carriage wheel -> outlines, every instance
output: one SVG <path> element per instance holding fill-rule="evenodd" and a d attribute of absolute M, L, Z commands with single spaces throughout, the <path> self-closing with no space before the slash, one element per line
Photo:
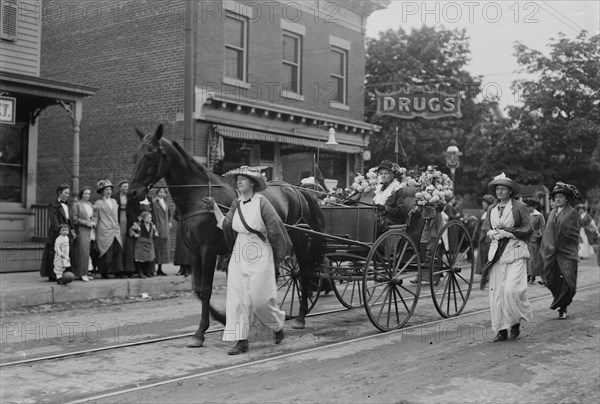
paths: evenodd
<path fill-rule="evenodd" d="M 433 302 L 439 314 L 445 318 L 457 316 L 462 312 L 468 300 L 473 284 L 475 261 L 472 239 L 467 228 L 461 221 L 450 221 L 440 231 L 435 241 L 435 249 L 432 256 L 428 250 L 430 266 L 429 279 Z"/>
<path fill-rule="evenodd" d="M 281 263 L 279 267 L 279 273 L 277 279 L 277 289 L 279 308 L 286 312 L 286 319 L 293 319 L 297 317 L 300 309 L 302 288 L 302 280 L 300 274 L 300 268 L 295 257 L 292 257 L 292 259 Z M 307 302 L 308 306 L 306 315 L 310 312 L 316 303 L 320 293 L 321 285 L 321 279 L 315 278 L 315 281 L 311 283 L 309 290 L 308 298 Z"/>
<path fill-rule="evenodd" d="M 400 230 L 392 230 L 385 233 L 376 240 L 368 255 L 363 272 L 363 298 L 367 315 L 375 327 L 382 331 L 388 331 L 401 328 L 409 320 L 415 309 L 421 288 L 420 275 L 420 259 L 419 252 L 414 242 L 407 234 Z M 417 283 L 408 282 L 416 277 Z"/>
<path fill-rule="evenodd" d="M 365 260 L 364 256 L 344 253 L 334 253 L 332 254 L 327 254 L 325 258 L 328 262 L 327 268 L 330 274 L 332 288 L 340 303 L 347 308 L 351 309 L 363 306 L 362 286 L 363 276 L 363 269 Z"/>

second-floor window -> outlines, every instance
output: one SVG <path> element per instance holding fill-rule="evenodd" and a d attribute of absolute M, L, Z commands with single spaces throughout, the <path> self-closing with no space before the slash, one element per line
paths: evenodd
<path fill-rule="evenodd" d="M 0 0 L 0 38 L 6 40 L 14 41 L 16 37 L 17 18 L 18 6 L 16 0 Z"/>
<path fill-rule="evenodd" d="M 283 90 L 287 92 L 294 93 L 300 95 L 301 91 L 302 57 L 302 36 L 289 32 L 284 32 L 282 44 L 282 59 L 283 65 L 282 69 L 283 75 L 282 80 Z"/>
<path fill-rule="evenodd" d="M 347 85 L 348 55 L 348 51 L 334 46 L 331 48 L 330 57 L 330 69 L 332 82 L 333 86 L 330 101 L 336 102 L 342 104 L 347 104 Z"/>
<path fill-rule="evenodd" d="M 247 81 L 247 46 L 248 40 L 247 36 L 248 22 L 248 18 L 232 13 L 227 13 L 225 24 L 225 51 L 224 76 L 230 78 L 237 79 L 241 81 Z"/>

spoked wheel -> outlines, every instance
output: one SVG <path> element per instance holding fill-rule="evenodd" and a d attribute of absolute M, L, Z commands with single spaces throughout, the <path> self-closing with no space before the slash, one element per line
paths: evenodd
<path fill-rule="evenodd" d="M 420 275 L 420 256 L 416 245 L 408 235 L 400 230 L 392 230 L 385 233 L 376 240 L 368 255 L 363 272 L 363 298 L 367 315 L 375 327 L 382 331 L 388 331 L 401 328 L 409 320 L 415 309 L 421 288 Z M 408 281 L 417 277 L 416 284 Z"/>
<path fill-rule="evenodd" d="M 297 317 L 300 309 L 302 288 L 302 280 L 300 274 L 300 268 L 295 257 L 281 263 L 279 267 L 279 274 L 277 280 L 277 288 L 279 308 L 286 312 L 286 319 L 292 319 Z M 321 279 L 315 278 L 310 284 L 307 302 L 308 306 L 306 315 L 310 312 L 316 303 L 320 293 Z"/>
<path fill-rule="evenodd" d="M 473 284 L 475 261 L 473 243 L 467 227 L 460 221 L 451 221 L 442 227 L 435 241 L 435 249 L 432 254 L 428 251 L 430 270 L 430 285 L 433 302 L 439 314 L 445 318 L 457 316 L 462 312 L 468 300 Z"/>
<path fill-rule="evenodd" d="M 363 306 L 362 292 L 363 270 L 365 257 L 359 255 L 347 253 L 332 253 L 326 255 L 327 264 L 326 267 L 330 275 L 332 288 L 340 303 L 347 308 L 351 309 Z"/>

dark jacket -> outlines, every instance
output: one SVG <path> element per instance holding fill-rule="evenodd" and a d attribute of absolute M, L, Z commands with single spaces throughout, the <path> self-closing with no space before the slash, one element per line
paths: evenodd
<path fill-rule="evenodd" d="M 73 259 L 74 254 L 73 241 L 75 232 L 74 215 L 73 207 L 71 203 L 67 204 L 68 208 L 69 218 L 66 218 L 62 204 L 57 200 L 50 204 L 49 213 L 50 225 L 48 229 L 47 239 L 42 258 L 40 269 L 40 276 L 45 277 L 54 278 L 53 266 L 54 256 L 54 243 L 59 234 L 59 226 L 63 224 L 67 224 L 71 230 L 69 234 L 70 246 L 70 253 L 72 265 L 75 263 Z"/>
<path fill-rule="evenodd" d="M 386 201 L 384 205 L 384 210 L 379 213 L 379 234 L 382 234 L 388 230 L 390 225 L 404 224 L 407 220 L 407 216 L 404 205 L 405 194 L 403 190 L 399 189 L 390 196 Z M 381 190 L 382 191 L 386 190 L 383 186 Z"/>
<path fill-rule="evenodd" d="M 277 267 L 284 257 L 292 253 L 292 242 L 282 221 L 272 204 L 268 201 L 266 197 L 260 196 L 260 206 L 261 216 L 265 224 L 267 231 L 266 237 L 273 251 L 273 255 L 275 260 L 275 266 Z M 236 198 L 233 202 L 230 209 L 227 214 L 223 223 L 223 230 L 229 251 L 233 250 L 237 234 L 232 227 L 232 223 L 234 215 L 239 205 L 239 199 Z"/>

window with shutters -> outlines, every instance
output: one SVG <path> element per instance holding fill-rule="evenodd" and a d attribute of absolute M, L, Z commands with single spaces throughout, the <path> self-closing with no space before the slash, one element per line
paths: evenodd
<path fill-rule="evenodd" d="M 17 0 L 0 0 L 0 38 L 4 40 L 14 41 L 16 37 L 17 17 L 17 13 L 18 9 Z"/>

